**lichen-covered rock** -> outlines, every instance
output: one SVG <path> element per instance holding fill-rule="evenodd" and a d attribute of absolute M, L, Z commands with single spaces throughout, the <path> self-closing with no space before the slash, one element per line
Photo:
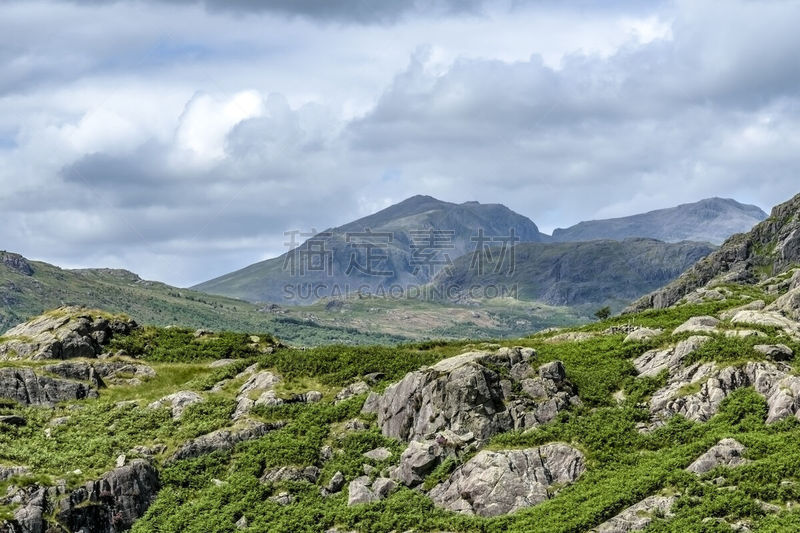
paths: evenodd
<path fill-rule="evenodd" d="M 79 357 L 93 358 L 102 353 L 104 347 L 111 339 L 114 334 L 126 334 L 138 326 L 133 320 L 119 318 L 111 319 L 100 313 L 73 307 L 63 307 L 35 318 L 11 329 L 4 334 L 5 341 L 0 344 L 0 360 L 9 359 L 67 359 Z"/>
<path fill-rule="evenodd" d="M 139 380 L 155 377 L 156 373 L 151 367 L 147 365 L 122 361 L 105 361 L 89 362 L 69 360 L 54 364 L 45 366 L 44 371 L 69 379 L 87 381 L 99 389 L 107 384 L 132 384 L 131 380 L 135 378 Z M 133 376 L 130 378 L 118 379 L 116 374 L 123 374 Z"/>
<path fill-rule="evenodd" d="M 147 408 L 154 409 L 169 407 L 173 419 L 178 419 L 189 406 L 203 401 L 203 397 L 197 393 L 192 391 L 180 391 L 166 396 L 149 404 Z"/>
<path fill-rule="evenodd" d="M 795 334 L 798 330 L 798 323 L 786 317 L 775 311 L 762 311 L 747 310 L 740 311 L 731 319 L 731 323 L 735 325 L 751 325 L 773 327 L 784 331 L 790 334 Z"/>
<path fill-rule="evenodd" d="M 513 429 L 529 428 L 552 420 L 558 412 L 579 402 L 575 389 L 566 378 L 563 365 L 556 361 L 541 366 L 537 375 L 528 377 L 532 370 L 529 364 L 534 350 L 517 348 L 511 349 L 505 348 L 495 352 L 471 352 L 443 360 L 435 365 L 409 373 L 400 381 L 389 386 L 380 397 L 369 402 L 378 417 L 378 424 L 384 435 L 408 441 L 427 439 L 444 430 L 450 430 L 458 434 L 472 433 L 478 441 L 485 441 L 495 434 Z M 515 382 L 521 387 L 514 387 Z"/>
<path fill-rule="evenodd" d="M 791 290 L 781 296 L 767 308 L 767 310 L 779 312 L 788 317 L 796 321 L 800 321 L 800 287 Z M 800 280 L 800 276 L 796 279 Z"/>
<path fill-rule="evenodd" d="M 31 368 L 0 368 L 0 398 L 13 400 L 23 405 L 43 405 L 50 406 L 62 401 L 79 400 L 98 397 L 97 391 L 84 383 L 38 375 Z"/>
<path fill-rule="evenodd" d="M 429 494 L 435 505 L 452 511 L 489 517 L 510 513 L 548 500 L 553 486 L 559 486 L 576 481 L 585 470 L 584 457 L 579 451 L 565 444 L 556 443 L 530 449 L 502 451 L 482 451 L 452 473 L 448 480 L 434 487 Z"/>
<path fill-rule="evenodd" d="M 408 487 L 413 487 L 422 483 L 424 479 L 442 460 L 446 455 L 446 450 L 434 440 L 426 441 L 412 441 L 401 455 L 399 464 L 392 472 L 392 477 Z"/>
<path fill-rule="evenodd" d="M 758 311 L 762 310 L 766 307 L 766 303 L 762 300 L 755 300 L 743 305 L 735 308 L 724 311 L 720 315 L 721 320 L 729 320 L 733 318 L 739 311 Z"/>
<path fill-rule="evenodd" d="M 668 517 L 671 516 L 671 509 L 677 499 L 675 496 L 667 496 L 653 495 L 627 508 L 614 517 L 592 530 L 592 533 L 625 533 L 643 530 L 648 527 L 656 516 Z"/>
<path fill-rule="evenodd" d="M 276 483 L 289 481 L 294 482 L 304 481 L 310 483 L 316 483 L 320 473 L 319 468 L 314 466 L 308 466 L 304 468 L 289 466 L 284 466 L 265 470 L 260 479 L 261 483 Z"/>
<path fill-rule="evenodd" d="M 170 458 L 167 462 L 172 462 L 184 459 L 196 457 L 219 450 L 231 449 L 238 443 L 262 437 L 269 432 L 284 427 L 284 422 L 266 423 L 252 422 L 240 429 L 221 429 L 194 439 L 181 446 Z"/>
<path fill-rule="evenodd" d="M 735 467 L 743 464 L 748 461 L 742 456 L 746 449 L 741 443 L 731 438 L 727 438 L 721 440 L 687 467 L 687 471 L 700 475 L 710 471 L 719 466 L 730 467 Z"/>

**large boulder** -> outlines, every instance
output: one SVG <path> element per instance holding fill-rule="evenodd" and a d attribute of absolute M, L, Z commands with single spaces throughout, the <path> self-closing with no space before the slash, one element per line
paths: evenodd
<path fill-rule="evenodd" d="M 731 438 L 727 438 L 721 440 L 687 467 L 687 471 L 700 475 L 710 471 L 719 466 L 730 467 L 735 467 L 748 462 L 743 456 L 745 449 L 744 445 Z"/>
<path fill-rule="evenodd" d="M 796 321 L 800 321 L 800 287 L 791 290 L 777 299 L 774 303 L 766 309 L 772 311 L 777 311 Z M 796 279 L 800 280 L 800 276 Z"/>
<path fill-rule="evenodd" d="M 435 505 L 452 511 L 488 517 L 502 515 L 535 505 L 549 499 L 554 488 L 576 481 L 585 470 L 585 462 L 582 453 L 566 444 L 556 443 L 530 449 L 501 451 L 482 451 L 452 473 L 448 480 L 434 487 L 429 494 Z"/>
<path fill-rule="evenodd" d="M 67 359 L 79 357 L 93 358 L 103 352 L 103 347 L 110 341 L 114 334 L 127 334 L 138 325 L 128 318 L 112 318 L 102 313 L 74 307 L 63 307 L 19 325 L 6 332 L 3 336 L 4 340 L 0 345 L 0 360 L 17 359 Z"/>
<path fill-rule="evenodd" d="M 9 368 L 0 368 L 0 398 L 13 400 L 23 405 L 38 405 L 51 406 L 59 402 L 98 397 L 97 391 L 90 386 L 84 383 L 39 375 L 29 368 Z"/>
<path fill-rule="evenodd" d="M 556 361 L 541 366 L 537 375 L 532 372 L 529 362 L 535 351 L 523 348 L 504 348 L 495 352 L 471 352 L 443 360 L 435 365 L 409 373 L 400 381 L 388 387 L 380 397 L 370 397 L 369 408 L 377 413 L 378 424 L 384 435 L 408 441 L 430 439 L 438 432 L 449 430 L 457 434 L 472 433 L 479 442 L 484 442 L 497 433 L 514 429 L 525 429 L 553 420 L 559 411 L 579 402 L 575 389 L 566 378 L 563 365 Z"/>
<path fill-rule="evenodd" d="M 720 321 L 714 317 L 710 316 L 697 316 L 689 318 L 689 319 L 673 331 L 673 335 L 687 332 L 698 333 L 713 333 L 717 331 L 717 327 Z"/>

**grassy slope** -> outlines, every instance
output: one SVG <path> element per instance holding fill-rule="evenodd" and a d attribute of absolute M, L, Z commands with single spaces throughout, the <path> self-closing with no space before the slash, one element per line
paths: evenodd
<path fill-rule="evenodd" d="M 766 403 L 750 389 L 739 390 L 726 399 L 720 413 L 705 425 L 678 418 L 650 435 L 638 432 L 635 425 L 648 416 L 640 402 L 661 385 L 659 379 L 636 379 L 632 359 L 647 350 L 670 342 L 666 335 L 643 343 L 623 344 L 623 335 L 601 335 L 582 342 L 549 344 L 543 334 L 492 345 L 465 342 L 433 342 L 388 348 L 328 346 L 307 350 L 282 349 L 272 354 L 252 354 L 232 336 L 219 338 L 203 351 L 191 348 L 190 333 L 151 329 L 119 342 L 118 346 L 151 361 L 160 377 L 138 388 L 112 387 L 77 412 L 67 408 L 22 410 L 30 424 L 0 432 L 0 464 L 27 463 L 38 479 L 68 476 L 74 483 L 111 467 L 115 457 L 135 444 L 162 442 L 171 450 L 182 440 L 227 425 L 238 381 L 213 394 L 210 386 L 256 360 L 286 378 L 281 394 L 314 387 L 326 393 L 326 400 L 318 404 L 258 409 L 255 414 L 265 420 L 288 420 L 285 428 L 226 452 L 173 464 L 162 469 L 163 488 L 147 515 L 134 526 L 134 532 L 230 532 L 241 515 L 247 516 L 250 531 L 320 531 L 335 525 L 345 530 L 385 532 L 393 531 L 584 532 L 648 495 L 664 490 L 683 494 L 672 521 L 657 521 L 651 531 L 730 531 L 729 527 L 713 519 L 745 520 L 754 531 L 797 531 L 800 513 L 791 503 L 800 500 L 800 422 L 793 419 L 765 426 Z M 555 422 L 526 433 L 513 432 L 497 436 L 490 444 L 494 448 L 526 447 L 556 440 L 570 442 L 585 452 L 589 468 L 584 476 L 549 501 L 511 516 L 489 519 L 462 516 L 437 509 L 419 492 L 401 489 L 379 504 L 347 508 L 345 492 L 324 500 L 316 486 L 298 483 L 273 486 L 257 482 L 266 466 L 317 464 L 319 447 L 330 443 L 339 451 L 323 466 L 322 485 L 339 469 L 350 479 L 361 475 L 362 453 L 382 444 L 399 453 L 404 444 L 383 437 L 375 427 L 363 432 L 343 433 L 343 422 L 358 415 L 363 396 L 335 406 L 329 399 L 342 385 L 374 371 L 386 374 L 377 390 L 420 366 L 472 349 L 492 348 L 501 345 L 526 345 L 537 349 L 536 364 L 560 358 L 585 405 L 561 415 Z M 736 298 L 725 301 L 647 312 L 584 326 L 582 330 L 599 332 L 612 325 L 626 323 L 673 328 L 691 316 L 715 313 L 746 301 Z M 710 473 L 700 480 L 682 469 L 721 438 L 734 436 L 747 446 L 751 463 L 731 471 Z M 115 405 L 118 400 L 146 401 L 182 389 L 202 390 L 207 402 L 191 407 L 180 422 L 172 421 L 164 412 Z M 242 357 L 234 368 L 210 369 L 205 363 L 210 355 Z M 292 505 L 280 506 L 267 498 L 286 489 L 297 498 Z M 724 350 L 704 350 L 702 358 L 732 360 L 730 345 Z M 50 438 L 43 433 L 51 418 L 70 415 L 69 422 L 50 428 Z M 767 328 L 768 342 L 789 342 Z M 764 513 L 762 501 L 778 505 L 779 512 Z M 628 399 L 618 405 L 612 394 L 624 390 Z M 740 344 L 743 356 L 752 355 L 748 342 Z M 725 474 L 721 485 L 702 482 Z M 83 474 L 68 474 L 77 467 Z"/>

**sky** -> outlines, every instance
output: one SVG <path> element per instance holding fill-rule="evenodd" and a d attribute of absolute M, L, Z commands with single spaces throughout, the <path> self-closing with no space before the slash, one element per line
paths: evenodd
<path fill-rule="evenodd" d="M 502 203 L 533 220 L 545 233 L 583 220 L 623 216 L 720 195 L 768 209 L 800 192 L 800 3 L 793 1 L 652 1 L 444 0 L 412 1 L 338 0 L 205 0 L 25 2 L 0 2 L 0 248 L 66 267 L 115 267 L 179 286 L 189 286 L 286 251 L 284 232 L 335 227 L 420 193 L 448 201 Z"/>

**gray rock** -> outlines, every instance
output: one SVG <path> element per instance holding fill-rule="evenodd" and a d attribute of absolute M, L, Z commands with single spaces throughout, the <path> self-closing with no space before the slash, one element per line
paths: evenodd
<path fill-rule="evenodd" d="M 363 455 L 363 456 L 378 462 L 383 461 L 391 457 L 392 453 L 388 448 L 380 447 L 366 452 Z"/>
<path fill-rule="evenodd" d="M 42 405 L 51 406 L 58 402 L 98 397 L 97 391 L 83 383 L 37 375 L 31 368 L 0 368 L 0 397 L 16 401 L 22 405 Z"/>
<path fill-rule="evenodd" d="M 256 404 L 256 400 L 252 399 L 251 396 L 258 391 L 262 391 L 261 395 L 258 399 L 262 400 L 262 405 L 268 405 L 270 395 L 264 396 L 264 393 L 271 391 L 276 385 L 282 381 L 280 377 L 268 371 L 255 372 L 257 365 L 253 365 L 239 375 L 251 375 L 248 379 L 240 388 L 236 399 L 237 405 L 232 418 L 238 420 L 247 415 Z"/>
<path fill-rule="evenodd" d="M 625 343 L 634 342 L 642 342 L 648 340 L 657 336 L 664 332 L 660 329 L 654 329 L 643 327 L 635 329 L 627 335 L 623 342 Z"/>
<path fill-rule="evenodd" d="M 370 389 L 369 385 L 363 381 L 357 381 L 357 382 L 350 384 L 338 393 L 335 398 L 335 403 L 339 403 L 358 395 L 368 393 Z"/>
<path fill-rule="evenodd" d="M 445 450 L 434 441 L 412 441 L 401 455 L 398 467 L 393 470 L 392 477 L 408 487 L 413 487 L 422 483 L 424 479 L 441 461 L 446 454 Z"/>
<path fill-rule="evenodd" d="M 130 529 L 134 521 L 143 515 L 154 499 L 160 487 L 158 472 L 148 461 L 136 460 L 126 466 L 112 470 L 97 480 L 90 481 L 67 494 L 65 484 L 48 487 L 33 486 L 22 498 L 20 507 L 14 512 L 14 519 L 6 523 L 9 532 L 42 533 L 50 531 L 80 531 L 96 533 L 115 533 Z M 55 522 L 50 521 L 52 515 L 56 518 Z"/>
<path fill-rule="evenodd" d="M 172 419 L 178 419 L 182 415 L 186 408 L 193 404 L 198 403 L 203 401 L 203 397 L 197 393 L 192 391 L 180 391 L 164 397 L 149 404 L 147 408 L 156 409 L 167 407 L 171 409 Z"/>
<path fill-rule="evenodd" d="M 236 521 L 235 526 L 238 529 L 244 529 L 248 527 L 248 522 L 245 516 L 243 515 Z"/>
<path fill-rule="evenodd" d="M 231 449 L 238 443 L 262 437 L 271 431 L 278 429 L 286 425 L 282 422 L 268 423 L 260 423 L 253 422 L 239 429 L 221 429 L 194 439 L 184 444 L 168 459 L 169 463 L 184 459 L 196 457 L 219 450 Z"/>
<path fill-rule="evenodd" d="M 775 302 L 770 305 L 767 309 L 773 311 L 777 311 L 796 321 L 800 321 L 800 286 L 791 290 L 777 299 Z M 800 280 L 800 277 L 796 279 Z"/>
<path fill-rule="evenodd" d="M 597 336 L 597 334 L 593 332 L 566 332 L 564 333 L 557 334 L 545 339 L 545 342 L 549 343 L 580 342 L 585 341 L 593 338 Z"/>
<path fill-rule="evenodd" d="M 783 344 L 779 344 L 775 345 L 755 345 L 754 348 L 758 352 L 762 353 L 770 359 L 774 361 L 786 361 L 792 359 L 794 354 L 792 349 Z"/>
<path fill-rule="evenodd" d="M 394 480 L 387 478 L 377 478 L 373 483 L 371 488 L 375 495 L 380 499 L 384 499 L 390 495 L 394 491 L 398 484 Z"/>
<path fill-rule="evenodd" d="M 288 505 L 294 502 L 294 497 L 290 493 L 286 492 L 282 492 L 278 494 L 269 498 L 269 500 L 283 506 Z"/>
<path fill-rule="evenodd" d="M 29 471 L 26 467 L 22 466 L 4 466 L 0 465 L 0 483 L 4 482 L 13 477 L 22 476 L 28 475 Z"/>
<path fill-rule="evenodd" d="M 337 471 L 332 477 L 328 483 L 323 489 L 324 492 L 323 495 L 326 495 L 340 492 L 344 486 L 345 482 L 345 478 L 341 471 Z"/>
<path fill-rule="evenodd" d="M 775 311 L 740 311 L 731 319 L 731 323 L 735 325 L 757 325 L 777 328 L 793 335 L 798 329 L 798 324 L 791 319 L 787 318 Z"/>
<path fill-rule="evenodd" d="M 740 311 L 758 311 L 762 310 L 767 306 L 763 300 L 755 300 L 753 301 L 738 307 L 725 311 L 720 314 L 720 318 L 723 320 L 730 320 Z"/>
<path fill-rule="evenodd" d="M 507 514 L 548 500 L 553 486 L 559 486 L 576 481 L 585 470 L 584 457 L 579 451 L 565 444 L 556 443 L 524 450 L 494 451 L 482 451 L 452 473 L 448 480 L 434 487 L 429 494 L 435 505 L 452 511 L 489 517 Z"/>
<path fill-rule="evenodd" d="M 288 466 L 275 468 L 266 470 L 260 479 L 261 483 L 276 483 L 289 481 L 296 482 L 304 481 L 311 483 L 316 483 L 320 473 L 319 467 L 309 466 L 303 468 Z"/>
<path fill-rule="evenodd" d="M 699 475 L 710 471 L 719 466 L 730 467 L 735 467 L 743 464 L 748 461 L 742 456 L 746 449 L 743 445 L 734 439 L 727 438 L 720 441 L 697 459 L 686 470 Z"/>
<path fill-rule="evenodd" d="M 450 430 L 458 434 L 472 433 L 478 441 L 485 441 L 495 434 L 513 429 L 526 429 L 551 420 L 562 410 L 579 402 L 574 388 L 565 377 L 563 365 L 556 361 L 541 366 L 537 378 L 528 378 L 519 382 L 525 392 L 513 393 L 513 387 L 503 386 L 504 377 L 497 373 L 504 367 L 509 373 L 509 381 L 528 372 L 532 350 L 505 348 L 494 353 L 484 352 L 471 352 L 443 360 L 433 366 L 409 373 L 400 381 L 389 386 L 379 398 L 373 401 L 377 413 L 378 423 L 384 435 L 408 441 L 429 439 L 438 432 Z"/>
<path fill-rule="evenodd" d="M 665 517 L 670 517 L 672 507 L 677 499 L 675 496 L 667 496 L 653 495 L 627 508 L 614 517 L 592 530 L 592 533 L 625 533 L 643 530 L 649 526 L 657 515 Z"/>
<path fill-rule="evenodd" d="M 237 359 L 219 359 L 214 361 L 209 364 L 209 368 L 219 368 L 223 367 L 228 366 L 235 363 Z"/>
<path fill-rule="evenodd" d="M 370 478 L 366 476 L 363 476 L 352 480 L 348 488 L 348 506 L 372 503 L 379 501 L 379 498 L 370 487 Z"/>
<path fill-rule="evenodd" d="M 673 331 L 673 335 L 686 332 L 705 333 L 711 333 L 715 332 L 720 321 L 714 317 L 708 316 L 697 316 L 689 318 L 689 319 Z"/>
<path fill-rule="evenodd" d="M 651 377 L 658 375 L 661 371 L 666 370 L 672 374 L 681 368 L 683 362 L 687 356 L 696 350 L 711 338 L 707 336 L 692 336 L 685 340 L 680 342 L 674 347 L 658 350 L 650 350 L 634 360 L 634 365 L 639 375 Z"/>
<path fill-rule="evenodd" d="M 741 366 L 718 367 L 715 363 L 695 364 L 682 370 L 671 378 L 667 386 L 652 395 L 650 408 L 651 414 L 656 424 L 663 422 L 677 413 L 693 421 L 706 421 L 716 414 L 723 399 L 734 390 L 743 387 L 753 386 L 758 393 L 765 397 L 768 407 L 767 424 L 791 416 L 797 416 L 800 411 L 800 377 L 793 375 L 788 369 L 769 362 L 749 362 Z"/>

